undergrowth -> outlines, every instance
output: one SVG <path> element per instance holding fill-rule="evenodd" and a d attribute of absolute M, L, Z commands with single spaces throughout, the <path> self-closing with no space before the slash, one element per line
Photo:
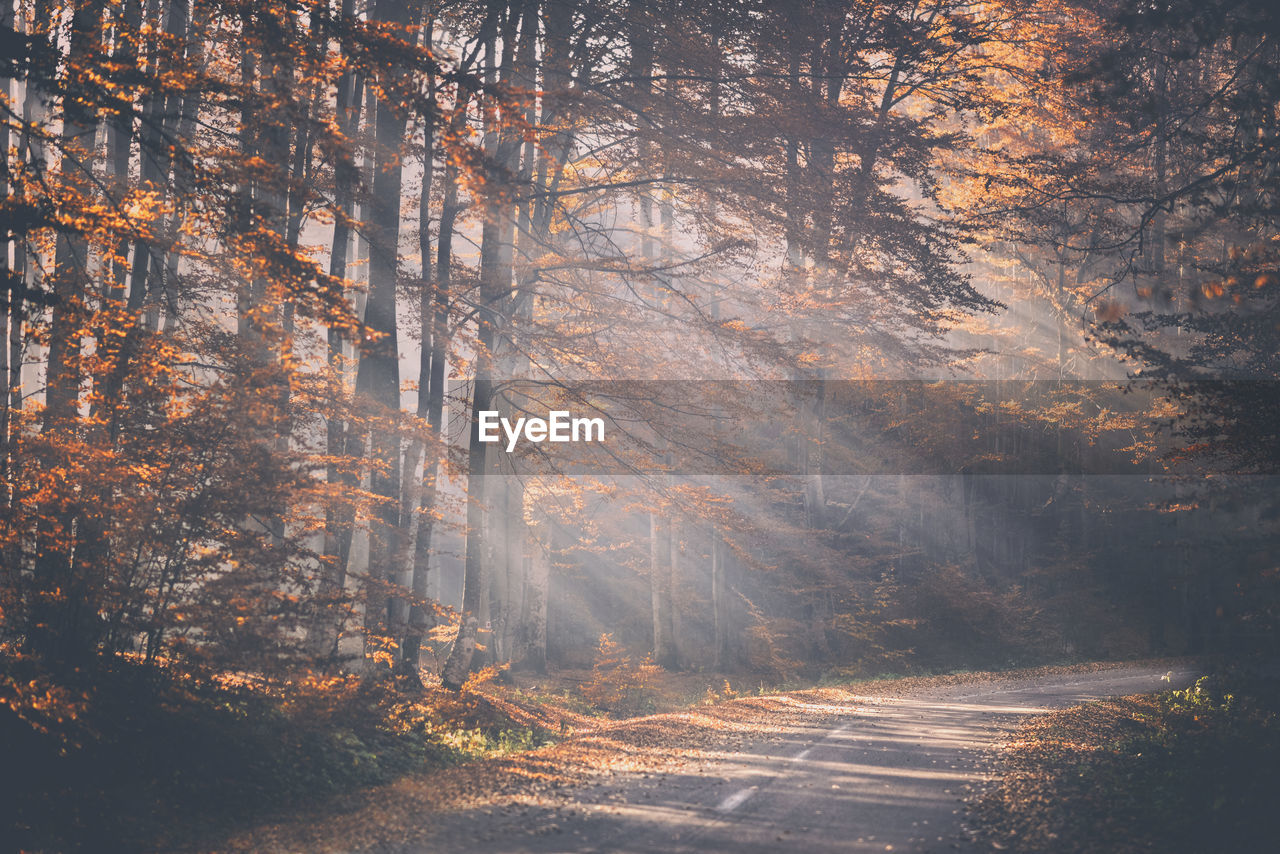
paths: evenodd
<path fill-rule="evenodd" d="M 1116 852 L 1159 851 L 1171 854 L 1271 850 L 1280 833 L 1280 816 L 1274 808 L 1274 796 L 1280 789 L 1280 730 L 1276 686 L 1251 680 L 1227 686 L 1202 678 L 1194 686 L 1154 696 L 1138 696 L 1090 704 L 1044 716 L 1020 731 L 1007 756 L 1003 781 L 976 801 L 973 810 L 981 832 L 993 846 L 1023 852 Z"/>
<path fill-rule="evenodd" d="M 392 681 L 377 682 L 348 676 L 312 676 L 281 685 L 184 680 L 129 665 L 115 665 L 111 670 L 82 676 L 69 688 L 85 698 L 76 717 L 49 725 L 0 702 L 0 744 L 4 744 L 7 770 L 0 785 L 0 838 L 17 850 L 108 851 L 175 847 L 302 804 L 385 783 L 404 775 L 482 757 L 530 749 L 551 741 L 550 731 L 518 723 L 479 694 L 402 690 Z M 38 681 L 22 662 L 0 661 L 9 684 Z"/>
<path fill-rule="evenodd" d="M 657 707 L 655 681 L 663 671 L 647 654 L 638 660 L 623 650 L 608 632 L 600 637 L 590 679 L 580 689 L 583 698 L 592 705 L 615 715 L 632 716 L 655 712 Z"/>

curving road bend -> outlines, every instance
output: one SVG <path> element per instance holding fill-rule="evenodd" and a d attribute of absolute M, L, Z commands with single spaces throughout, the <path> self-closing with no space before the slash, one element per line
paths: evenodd
<path fill-rule="evenodd" d="M 921 692 L 907 697 L 860 697 L 847 713 L 755 742 L 696 768 L 577 791 L 567 804 L 509 814 L 474 811 L 455 814 L 447 824 L 467 832 L 441 834 L 430 851 L 557 853 L 562 852 L 745 852 L 947 852 L 973 849 L 964 833 L 962 800 L 967 787 L 987 776 L 983 766 L 1003 735 L 1028 716 L 1094 699 L 1184 686 L 1194 680 L 1194 670 L 1157 671 L 1151 668 L 1124 668 L 1086 674 L 1000 681 Z"/>

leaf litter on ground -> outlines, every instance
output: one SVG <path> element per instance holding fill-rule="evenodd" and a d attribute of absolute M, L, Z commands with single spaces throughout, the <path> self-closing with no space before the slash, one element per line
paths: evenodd
<path fill-rule="evenodd" d="M 710 764 L 748 745 L 866 711 L 876 700 L 964 686 L 1093 672 L 1134 665 L 1130 662 L 1049 666 L 1002 672 L 975 672 L 868 680 L 758 696 L 745 696 L 685 709 L 621 720 L 602 719 L 542 703 L 521 702 L 519 693 L 493 685 L 482 686 L 478 705 L 533 725 L 558 727 L 571 734 L 559 743 L 524 752 L 504 755 L 406 777 L 394 783 L 335 799 L 310 812 L 259 826 L 226 839 L 206 850 L 343 852 L 425 846 L 435 835 L 458 831 L 447 819 L 464 811 L 488 811 L 489 815 L 553 814 L 578 808 L 573 795 L 590 784 L 652 778 Z M 555 830 L 555 825 L 542 821 L 541 830 Z"/>

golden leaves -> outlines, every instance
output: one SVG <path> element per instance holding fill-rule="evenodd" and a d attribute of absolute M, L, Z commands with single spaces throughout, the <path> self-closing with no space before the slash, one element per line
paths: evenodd
<path fill-rule="evenodd" d="M 72 726 L 88 709 L 90 697 L 87 692 L 73 690 L 52 680 L 43 672 L 37 669 L 33 660 L 4 645 L 0 645 L 0 654 L 7 659 L 5 669 L 0 670 L 0 707 L 4 707 L 37 732 L 55 736 L 66 746 L 78 746 L 80 740 L 88 734 L 82 727 Z"/>

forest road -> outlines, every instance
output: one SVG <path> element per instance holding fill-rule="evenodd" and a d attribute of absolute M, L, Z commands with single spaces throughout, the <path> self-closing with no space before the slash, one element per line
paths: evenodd
<path fill-rule="evenodd" d="M 989 776 L 993 749 L 1004 735 L 1028 716 L 1094 699 L 1182 687 L 1192 682 L 1197 672 L 1183 667 L 1172 671 L 1128 667 L 1098 672 L 1014 680 L 1005 679 L 920 691 L 904 697 L 860 696 L 847 712 L 806 725 L 794 725 L 689 769 L 578 789 L 562 804 L 510 814 L 491 811 L 455 812 L 427 850 L 434 852 L 527 852 L 531 854 L 639 852 L 946 852 L 978 849 L 965 835 L 963 799 L 969 787 Z"/>

